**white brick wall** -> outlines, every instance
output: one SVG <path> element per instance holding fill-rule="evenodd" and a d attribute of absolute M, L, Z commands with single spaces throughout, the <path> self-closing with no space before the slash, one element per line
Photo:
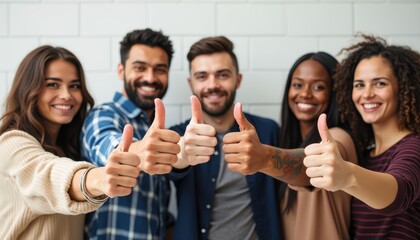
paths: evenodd
<path fill-rule="evenodd" d="M 360 32 L 379 34 L 391 43 L 408 45 L 420 52 L 420 0 L 0 0 L 0 113 L 4 111 L 3 105 L 17 67 L 21 60 L 30 50 L 42 44 L 50 44 L 66 47 L 75 53 L 83 63 L 88 77 L 88 86 L 97 103 L 108 101 L 116 90 L 122 90 L 122 82 L 117 78 L 116 66 L 119 61 L 119 42 L 125 33 L 136 28 L 151 27 L 170 35 L 174 43 L 175 51 L 170 74 L 170 85 L 167 95 L 164 99 L 167 109 L 166 125 L 169 126 L 190 117 L 188 75 L 188 65 L 186 54 L 192 43 L 205 36 L 226 35 L 234 41 L 241 71 L 244 76 L 242 85 L 237 94 L 237 100 L 244 102 L 244 109 L 253 113 L 279 120 L 280 108 L 285 80 L 288 70 L 294 61 L 303 53 L 322 50 L 335 54 L 343 47 L 353 42 L 353 34 Z"/>

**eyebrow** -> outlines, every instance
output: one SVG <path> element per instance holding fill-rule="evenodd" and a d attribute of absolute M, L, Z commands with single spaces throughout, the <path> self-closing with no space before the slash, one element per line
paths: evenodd
<path fill-rule="evenodd" d="M 59 78 L 51 77 L 47 77 L 46 76 L 45 81 L 50 80 L 56 81 L 63 82 L 63 80 Z M 69 81 L 71 82 L 81 82 L 81 80 L 79 79 L 75 79 L 73 80 Z"/>
<path fill-rule="evenodd" d="M 329 83 L 329 80 L 321 79 L 316 79 L 312 81 L 319 82 L 324 82 Z M 303 78 L 295 77 L 291 79 L 294 80 L 304 81 L 304 79 Z"/>
<path fill-rule="evenodd" d="M 131 63 L 134 64 L 132 65 L 136 64 L 147 65 L 151 65 L 148 63 L 143 61 L 137 60 Z M 162 63 L 154 65 L 154 67 L 163 67 L 168 68 L 168 64 Z"/>
<path fill-rule="evenodd" d="M 218 74 L 225 72 L 233 73 L 232 72 L 232 70 L 228 68 L 224 68 L 226 69 L 221 69 L 216 71 L 215 73 Z M 201 74 L 209 74 L 209 72 L 205 71 L 196 71 L 198 72 L 194 72 L 193 75 L 195 76 Z"/>

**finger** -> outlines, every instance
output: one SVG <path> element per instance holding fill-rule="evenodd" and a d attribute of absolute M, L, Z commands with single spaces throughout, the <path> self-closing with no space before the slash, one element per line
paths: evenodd
<path fill-rule="evenodd" d="M 162 101 L 158 98 L 157 97 L 154 101 L 155 105 L 155 117 L 153 123 L 152 123 L 150 128 L 155 128 L 164 129 L 165 127 L 165 108 Z"/>
<path fill-rule="evenodd" d="M 120 143 L 119 142 L 118 149 L 122 152 L 126 152 L 128 151 L 130 146 L 132 142 L 133 134 L 133 128 L 131 124 L 126 124 L 124 128 Z"/>
<path fill-rule="evenodd" d="M 201 104 L 197 96 L 194 95 L 190 97 L 191 107 L 192 115 L 192 119 L 190 119 L 196 123 L 203 123 L 202 112 Z"/>
<path fill-rule="evenodd" d="M 247 120 L 242 111 L 242 104 L 240 103 L 236 103 L 234 109 L 234 117 L 239 126 L 240 130 L 241 131 L 250 130 L 254 129 L 254 126 Z"/>
<path fill-rule="evenodd" d="M 330 133 L 327 125 L 326 118 L 326 113 L 325 115 L 324 113 L 320 115 L 318 121 L 318 130 L 321 138 L 321 142 L 323 143 L 327 143 L 333 140 L 333 138 Z"/>

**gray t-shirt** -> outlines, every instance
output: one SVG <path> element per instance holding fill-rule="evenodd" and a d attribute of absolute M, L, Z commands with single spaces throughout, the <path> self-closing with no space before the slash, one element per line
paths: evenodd
<path fill-rule="evenodd" d="M 254 240 L 258 239 L 251 205 L 251 200 L 248 187 L 245 176 L 239 173 L 233 172 L 227 169 L 227 164 L 224 160 L 224 155 L 222 151 L 220 152 L 214 153 L 220 155 L 220 167 L 218 177 L 216 184 L 215 196 L 213 206 L 208 206 L 213 208 L 209 231 L 209 239 L 220 240 L 220 239 L 239 240 Z M 226 133 L 218 133 L 217 136 L 221 145 L 224 134 Z"/>

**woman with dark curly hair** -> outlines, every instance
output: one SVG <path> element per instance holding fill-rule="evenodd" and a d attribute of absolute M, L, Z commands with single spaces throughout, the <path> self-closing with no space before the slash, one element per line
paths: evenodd
<path fill-rule="evenodd" d="M 420 89 L 420 54 L 407 47 L 389 45 L 381 38 L 363 35 L 364 40 L 348 48 L 344 49 L 348 54 L 339 67 L 336 74 L 337 85 L 336 86 L 341 118 L 349 120 L 352 131 L 362 155 L 358 165 L 345 161 L 337 150 L 337 144 L 330 134 L 326 122 L 326 116 L 322 114 L 317 123 L 322 142 L 308 146 L 305 150 L 307 156 L 304 161 L 312 185 L 332 191 L 342 190 L 355 197 L 352 203 L 352 232 L 354 239 L 420 239 L 419 223 L 420 195 Z"/>
<path fill-rule="evenodd" d="M 110 197 L 125 196 L 131 193 L 132 188 L 137 182 L 139 158 L 134 154 L 124 152 L 131 143 L 133 127 L 127 127 L 126 134 L 119 146 L 119 150 L 110 155 L 107 166 L 95 168 L 91 163 L 80 161 L 79 138 L 83 121 L 89 108 L 93 105 L 93 100 L 87 90 L 82 65 L 73 54 L 64 48 L 48 46 L 40 46 L 29 53 L 18 67 L 12 87 L 6 102 L 6 113 L 0 120 L 0 188 L 2 192 L 0 196 L 1 218 L 0 236 L 5 239 L 81 239 L 83 231 L 83 214 L 97 209 Z"/>

